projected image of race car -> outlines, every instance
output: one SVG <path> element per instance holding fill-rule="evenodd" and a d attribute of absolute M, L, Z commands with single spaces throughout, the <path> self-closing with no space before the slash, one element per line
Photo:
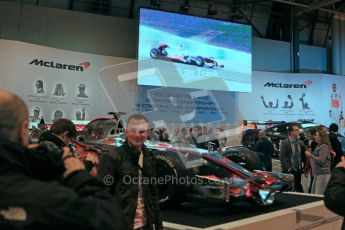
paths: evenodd
<path fill-rule="evenodd" d="M 150 52 L 150 57 L 157 59 L 169 61 L 186 64 L 209 68 L 224 68 L 224 65 L 219 65 L 215 59 L 214 61 L 214 58 L 199 56 L 195 56 L 179 54 L 175 55 L 169 55 L 167 48 L 169 48 L 168 44 L 164 43 L 160 43 L 158 47 L 156 48 L 152 48 Z M 184 52 L 184 47 L 180 46 L 181 53 Z"/>
<path fill-rule="evenodd" d="M 293 176 L 289 174 L 274 173 L 262 171 L 252 171 L 245 168 L 231 160 L 232 155 L 228 147 L 224 155 L 220 152 L 201 149 L 191 146 L 154 141 L 147 141 L 145 144 L 154 154 L 156 160 L 157 172 L 157 181 L 165 181 L 162 183 L 158 184 L 161 205 L 170 207 L 178 205 L 188 197 L 222 200 L 228 202 L 232 202 L 238 200 L 247 200 L 263 206 L 272 205 L 275 193 L 291 189 Z M 92 151 L 96 149 L 99 156 L 108 152 L 116 146 L 121 146 L 125 139 L 125 135 L 122 131 L 118 129 L 119 124 L 115 119 L 107 118 L 102 118 L 91 121 L 86 127 L 80 138 L 83 142 L 81 143 L 76 143 L 78 155 L 85 155 L 84 151 Z"/>
<path fill-rule="evenodd" d="M 228 91 L 245 92 L 252 92 L 252 33 L 251 26 L 243 24 L 208 18 L 204 18 L 188 15 L 149 9 L 141 8 L 139 14 L 139 26 L 138 49 L 137 55 L 139 72 L 137 78 L 138 85 L 143 86 L 156 86 Z M 220 83 L 214 83 L 213 80 L 217 80 Z"/>

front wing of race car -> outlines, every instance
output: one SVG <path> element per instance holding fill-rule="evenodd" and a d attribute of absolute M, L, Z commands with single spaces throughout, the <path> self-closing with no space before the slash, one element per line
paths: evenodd
<path fill-rule="evenodd" d="M 237 177 L 228 178 L 222 179 L 217 177 L 213 175 L 201 176 L 203 175 L 195 175 L 199 179 L 204 183 L 199 183 L 198 190 L 198 194 L 203 197 L 223 200 L 230 203 L 232 199 L 240 200 L 241 199 L 252 199 L 256 203 L 263 206 L 270 205 L 273 203 L 275 193 L 278 192 L 284 191 L 288 188 L 286 182 L 290 182 L 293 181 L 293 176 L 289 174 L 279 175 L 285 177 L 285 181 L 280 180 L 275 177 L 272 178 L 266 174 L 265 176 L 254 176 L 250 178 L 245 179 Z M 265 181 L 265 179 L 271 180 L 271 185 L 270 183 Z M 266 183 L 262 185 L 262 180 Z M 260 183 L 256 182 L 261 181 L 261 185 Z"/>

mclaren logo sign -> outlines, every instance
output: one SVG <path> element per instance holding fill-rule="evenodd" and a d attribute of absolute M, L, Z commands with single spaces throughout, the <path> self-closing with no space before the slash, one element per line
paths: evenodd
<path fill-rule="evenodd" d="M 307 85 L 305 84 L 290 84 L 278 83 L 272 82 L 268 82 L 264 84 L 264 87 L 282 88 L 307 88 Z"/>
<path fill-rule="evenodd" d="M 33 65 L 40 66 L 49 68 L 53 68 L 66 70 L 77 71 L 83 71 L 90 66 L 90 63 L 88 62 L 83 62 L 78 65 L 65 64 L 57 63 L 52 61 L 48 61 L 36 59 L 34 59 L 28 64 Z"/>

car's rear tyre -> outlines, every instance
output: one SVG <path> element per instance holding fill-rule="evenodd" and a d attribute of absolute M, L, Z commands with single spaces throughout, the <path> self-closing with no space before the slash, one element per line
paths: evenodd
<path fill-rule="evenodd" d="M 150 55 L 153 59 L 154 58 L 157 57 L 161 55 L 161 51 L 159 49 L 155 48 L 153 48 L 152 50 L 151 48 Z"/>
<path fill-rule="evenodd" d="M 257 142 L 257 137 L 255 135 L 251 134 L 246 134 L 243 138 L 243 142 L 242 144 L 246 147 L 250 149 L 254 149 L 255 145 L 256 140 Z"/>
<path fill-rule="evenodd" d="M 186 175 L 186 170 L 182 163 L 176 154 L 172 152 L 165 152 L 157 151 L 154 153 L 156 164 L 156 171 L 157 183 L 159 194 L 160 205 L 163 207 L 175 207 L 179 205 L 183 201 L 184 195 L 186 191 L 187 186 Z"/>
<path fill-rule="evenodd" d="M 248 149 L 243 148 L 243 149 L 236 151 L 228 150 L 221 154 L 229 159 L 234 162 L 249 170 L 253 171 L 254 170 L 265 170 L 265 167 L 263 163 L 257 155 L 256 152 L 254 152 Z"/>

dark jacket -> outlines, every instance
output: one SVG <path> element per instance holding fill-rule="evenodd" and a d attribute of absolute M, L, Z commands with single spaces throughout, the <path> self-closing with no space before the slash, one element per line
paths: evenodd
<path fill-rule="evenodd" d="M 59 148 L 67 147 L 66 146 L 66 144 L 59 138 L 55 135 L 48 131 L 42 133 L 39 138 L 39 142 L 50 142 L 54 144 Z M 94 164 L 90 161 L 86 160 L 84 161 L 85 169 L 87 172 L 91 171 L 94 166 Z"/>
<path fill-rule="evenodd" d="M 62 148 L 66 146 L 64 142 L 59 138 L 53 134 L 49 131 L 46 131 L 41 134 L 39 138 L 39 142 L 47 141 L 50 142 L 54 143 L 57 147 Z"/>
<path fill-rule="evenodd" d="M 260 140 L 256 142 L 255 146 L 254 151 L 264 153 L 264 161 L 266 162 L 262 162 L 265 164 L 266 168 L 266 170 L 271 171 L 272 171 L 272 156 L 274 153 L 274 147 L 271 141 L 270 141 L 266 138 L 261 138 Z"/>
<path fill-rule="evenodd" d="M 291 142 L 289 138 L 288 138 L 281 142 L 280 147 L 280 156 L 279 156 L 281 163 L 282 172 L 284 173 L 288 173 L 292 168 L 292 146 Z M 298 144 L 300 152 L 299 159 L 300 167 L 299 165 L 299 170 L 302 170 L 306 162 L 305 147 L 302 141 L 298 140 Z"/>
<path fill-rule="evenodd" d="M 111 180 L 110 187 L 112 194 L 117 197 L 124 211 L 124 213 L 131 228 L 133 228 L 134 221 L 137 204 L 139 189 L 139 185 L 131 182 L 131 178 L 139 178 L 139 168 L 138 163 L 140 152 L 129 146 L 126 140 L 123 145 L 111 151 L 102 158 L 98 170 L 98 175 L 104 180 L 109 179 L 110 175 L 113 180 Z M 163 229 L 159 206 L 158 190 L 156 184 L 152 183 L 150 178 L 155 178 L 155 166 L 153 154 L 145 146 L 142 148 L 143 152 L 143 161 L 142 176 L 148 179 L 149 183 L 142 183 L 144 204 L 146 213 L 147 223 L 149 225 L 149 229 Z M 156 228 L 152 228 L 154 224 Z"/>
<path fill-rule="evenodd" d="M 333 160 L 332 164 L 332 168 L 336 166 L 341 160 L 341 156 L 343 156 L 343 154 L 341 144 L 337 137 L 337 135 L 331 132 L 330 132 L 328 136 L 329 136 L 329 141 L 330 139 L 331 146 L 333 150 L 336 154 L 336 155 Z"/>
<path fill-rule="evenodd" d="M 341 167 L 338 167 L 333 170 L 331 177 L 326 189 L 324 196 L 324 202 L 327 208 L 336 213 L 344 217 L 345 217 L 345 201 L 344 197 L 345 191 L 345 168 Z M 345 230 L 345 223 L 343 222 L 342 230 Z"/>
<path fill-rule="evenodd" d="M 35 160 L 35 155 L 29 150 L 18 143 L 7 141 L 0 139 L 0 229 L 65 229 L 69 228 L 82 229 L 128 229 L 121 209 L 118 203 L 105 188 L 104 184 L 96 178 L 90 176 L 85 170 L 75 171 L 62 181 L 48 181 L 35 178 L 37 170 L 33 168 L 38 164 L 32 164 Z M 50 173 L 42 170 L 41 174 Z M 49 159 L 45 161 L 49 165 Z"/>

